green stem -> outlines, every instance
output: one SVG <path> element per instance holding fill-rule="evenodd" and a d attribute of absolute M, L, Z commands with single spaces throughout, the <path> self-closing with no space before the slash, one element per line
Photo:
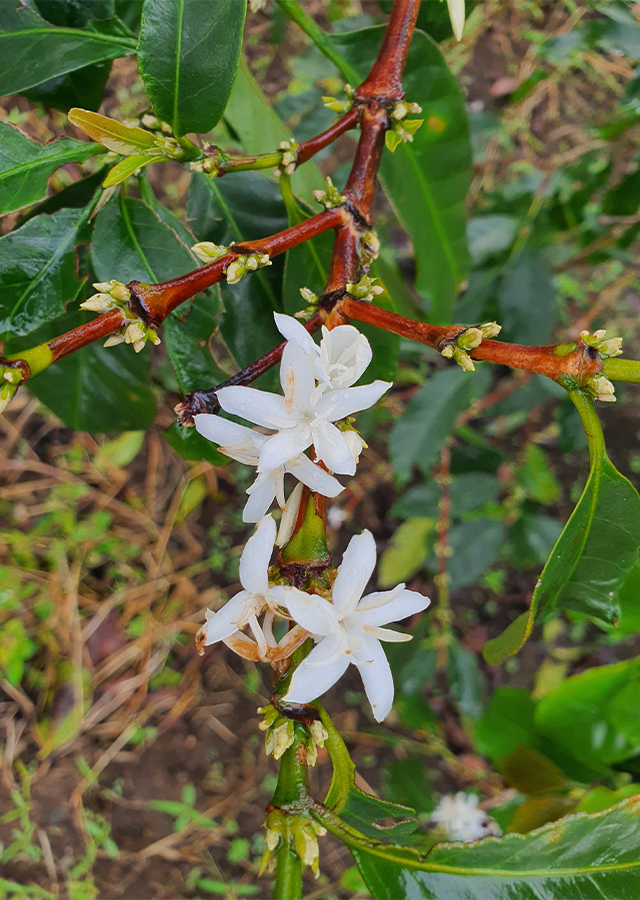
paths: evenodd
<path fill-rule="evenodd" d="M 284 11 L 305 33 L 320 50 L 340 71 L 347 82 L 351 82 L 354 86 L 360 83 L 360 78 L 357 73 L 333 48 L 327 34 L 302 7 L 296 0 L 276 0 Z"/>
<path fill-rule="evenodd" d="M 591 469 L 600 467 L 604 454 L 604 438 L 601 424 L 592 399 L 584 392 L 580 390 L 571 390 L 567 393 L 578 410 L 586 435 L 589 449 Z"/>
<path fill-rule="evenodd" d="M 612 358 L 603 360 L 603 372 L 605 376 L 614 381 L 623 381 L 635 383 L 640 383 L 640 361 L 626 359 Z"/>
<path fill-rule="evenodd" d="M 273 895 L 274 900 L 302 900 L 302 861 L 284 838 L 278 848 L 277 853 Z"/>

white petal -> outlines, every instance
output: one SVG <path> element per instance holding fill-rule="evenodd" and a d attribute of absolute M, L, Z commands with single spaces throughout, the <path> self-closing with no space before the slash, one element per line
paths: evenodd
<path fill-rule="evenodd" d="M 310 405 L 311 395 L 315 388 L 315 379 L 311 360 L 306 352 L 295 342 L 289 341 L 284 349 L 280 369 L 280 378 L 282 390 L 285 395 L 285 403 L 289 414 L 296 408 L 307 409 Z"/>
<path fill-rule="evenodd" d="M 350 541 L 338 570 L 332 593 L 333 604 L 339 609 L 342 615 L 347 615 L 355 609 L 373 572 L 376 562 L 376 547 L 374 539 L 371 533 L 366 530 L 359 535 L 354 536 Z"/>
<path fill-rule="evenodd" d="M 302 483 L 306 485 L 312 490 L 326 497 L 335 497 L 343 490 L 343 486 L 331 475 L 304 455 L 300 455 L 285 464 L 285 470 L 293 475 Z"/>
<path fill-rule="evenodd" d="M 330 421 L 336 421 L 373 406 L 392 385 L 392 383 L 376 380 L 371 384 L 326 392 L 318 403 L 316 408 L 318 415 L 322 415 L 325 411 L 330 410 Z"/>
<path fill-rule="evenodd" d="M 430 604 L 430 599 L 414 591 L 403 590 L 394 597 L 394 591 L 371 594 L 364 597 L 355 614 L 360 625 L 380 626 L 393 622 L 400 622 L 412 615 L 426 609 Z M 386 596 L 389 600 L 383 600 Z"/>
<path fill-rule="evenodd" d="M 287 417 L 284 398 L 278 395 L 243 386 L 229 386 L 219 390 L 216 395 L 223 409 L 228 412 L 267 428 L 279 428 L 278 422 L 286 421 Z"/>
<path fill-rule="evenodd" d="M 323 639 L 302 662 L 294 672 L 289 689 L 283 699 L 290 702 L 299 703 L 311 702 L 322 695 L 339 680 L 346 670 L 349 664 L 349 659 L 345 653 L 340 653 L 341 641 L 337 636 L 332 636 Z M 329 663 L 324 663 L 320 660 L 329 658 L 334 660 Z"/>
<path fill-rule="evenodd" d="M 448 9 L 452 27 L 454 34 L 457 40 L 460 41 L 462 36 L 465 22 L 465 0 L 447 0 Z"/>
<path fill-rule="evenodd" d="M 372 353 L 370 345 L 366 337 L 351 325 L 343 325 L 335 328 L 326 334 L 321 344 L 322 358 L 325 368 L 329 369 L 331 376 L 331 387 L 336 388 L 347 388 L 354 384 L 361 376 L 371 361 Z"/>
<path fill-rule="evenodd" d="M 379 722 L 383 721 L 391 711 L 394 695 L 394 686 L 391 670 L 382 646 L 377 639 L 361 632 L 362 646 L 352 656 L 352 660 L 358 668 L 362 678 L 366 694 L 372 708 L 375 719 Z"/>
<path fill-rule="evenodd" d="M 334 633 L 342 633 L 336 608 L 324 598 L 316 594 L 312 595 L 291 586 L 275 586 L 271 588 L 272 596 L 277 597 L 279 603 L 287 607 L 292 618 L 306 630 L 312 634 L 325 636 Z"/>
<path fill-rule="evenodd" d="M 253 484 L 248 490 L 249 497 L 243 511 L 243 521 L 249 523 L 258 523 L 267 512 L 273 502 L 276 494 L 273 476 L 271 472 L 265 472 L 258 476 Z"/>
<path fill-rule="evenodd" d="M 286 341 L 293 341 L 301 347 L 309 356 L 314 357 L 317 353 L 317 346 L 310 334 L 298 320 L 293 317 L 275 312 L 274 315 L 276 326 Z"/>
<path fill-rule="evenodd" d="M 258 467 L 258 472 L 279 468 L 300 455 L 311 443 L 312 439 L 309 429 L 297 427 L 276 434 L 268 438 L 261 451 Z"/>
<path fill-rule="evenodd" d="M 353 456 L 348 442 L 342 433 L 330 422 L 322 422 L 321 426 L 313 428 L 314 447 L 318 459 L 323 461 L 330 470 L 338 474 L 353 475 L 356 470 L 356 462 Z"/>
<path fill-rule="evenodd" d="M 268 590 L 268 568 L 274 546 L 276 534 L 276 523 L 270 515 L 262 518 L 258 525 L 254 534 L 249 538 L 241 556 L 239 569 L 241 585 L 249 592 L 262 595 L 266 594 Z"/>
<path fill-rule="evenodd" d="M 244 602 L 252 595 L 247 591 L 241 591 L 232 598 L 217 612 L 210 616 L 198 633 L 205 635 L 204 645 L 206 646 L 229 637 L 238 630 L 236 622 L 242 616 L 244 609 Z"/>
<path fill-rule="evenodd" d="M 281 548 L 285 546 L 291 538 L 298 516 L 303 489 L 302 483 L 298 483 L 294 488 L 286 502 L 285 510 L 281 519 L 276 540 L 277 546 Z"/>
<path fill-rule="evenodd" d="M 232 422 L 217 415 L 205 414 L 199 414 L 194 417 L 194 422 L 196 429 L 203 437 L 218 444 L 232 444 L 252 439 L 253 431 L 245 426 Z"/>

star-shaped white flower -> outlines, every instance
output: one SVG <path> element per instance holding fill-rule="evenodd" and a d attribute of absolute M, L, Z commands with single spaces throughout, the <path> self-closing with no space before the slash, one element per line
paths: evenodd
<path fill-rule="evenodd" d="M 275 612 L 282 603 L 282 599 L 273 595 L 269 587 L 268 578 L 268 569 L 276 535 L 276 524 L 271 516 L 265 516 L 258 525 L 255 532 L 248 540 L 240 559 L 239 576 L 243 589 L 232 598 L 217 612 L 206 611 L 207 620 L 195 637 L 199 648 L 230 638 L 248 625 L 257 643 L 261 658 L 267 658 L 268 644 L 263 631 L 258 622 L 257 618 L 265 608 Z"/>
<path fill-rule="evenodd" d="M 288 610 L 291 617 L 314 637 L 317 644 L 294 672 L 285 700 L 295 703 L 308 703 L 319 697 L 335 683 L 352 663 L 358 667 L 376 720 L 383 721 L 391 710 L 394 693 L 392 674 L 380 641 L 409 641 L 412 636 L 379 627 L 424 610 L 430 603 L 429 599 L 400 585 L 392 590 L 361 596 L 377 562 L 375 542 L 369 530 L 351 539 L 333 585 L 332 604 L 319 595 L 310 595 L 293 587 L 275 586 L 271 591 Z"/>
<path fill-rule="evenodd" d="M 294 341 L 303 349 L 311 361 L 321 394 L 326 389 L 332 390 L 351 387 L 361 376 L 371 362 L 372 352 L 368 339 L 351 325 L 339 326 L 330 331 L 322 325 L 322 340 L 318 345 L 300 322 L 294 318 L 283 314 L 275 313 L 274 318 L 280 332 L 289 341 Z"/>
<path fill-rule="evenodd" d="M 281 361 L 280 378 L 285 397 L 244 386 L 231 386 L 220 389 L 216 395 L 224 410 L 274 432 L 262 445 L 259 456 L 258 473 L 276 469 L 295 459 L 313 443 L 317 459 L 322 461 L 333 473 L 353 475 L 357 466 L 349 442 L 334 423 L 371 406 L 391 387 L 391 383 L 378 380 L 369 385 L 321 391 L 317 388 L 313 364 L 306 352 L 294 341 L 288 341 Z"/>
<path fill-rule="evenodd" d="M 284 493 L 284 474 L 290 473 L 312 490 L 332 499 L 344 489 L 339 481 L 309 459 L 303 452 L 282 465 L 259 473 L 255 481 L 247 490 L 249 497 L 243 511 L 243 522 L 259 522 L 268 510 L 275 498 L 283 511 L 287 508 Z M 219 444 L 219 450 L 226 455 L 242 463 L 254 466 L 258 466 L 261 449 L 270 436 L 214 415 L 200 414 L 194 417 L 195 426 L 198 432 L 206 438 Z"/>

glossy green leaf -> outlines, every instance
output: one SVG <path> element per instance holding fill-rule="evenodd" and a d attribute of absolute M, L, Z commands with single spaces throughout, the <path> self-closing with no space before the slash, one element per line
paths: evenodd
<path fill-rule="evenodd" d="M 214 127 L 222 115 L 231 91 L 239 59 L 246 8 L 245 3 L 237 0 L 217 0 L 207 3 L 184 0 L 145 0 L 138 47 L 141 75 L 157 116 L 170 124 L 175 136 L 182 136 L 188 132 L 205 133 Z"/>
<path fill-rule="evenodd" d="M 519 482 L 529 498 L 543 504 L 551 504 L 558 500 L 561 494 L 561 489 L 551 470 L 544 451 L 538 446 L 534 444 L 528 444 L 525 453 L 525 464 L 519 475 Z"/>
<path fill-rule="evenodd" d="M 285 229 L 288 221 L 278 186 L 263 175 L 253 172 L 244 172 L 219 180 L 196 174 L 191 179 L 189 195 L 188 222 L 199 241 L 208 240 L 221 245 L 261 238 Z M 276 257 L 272 265 L 244 278 L 237 284 L 230 286 L 225 282 L 220 282 L 220 294 L 224 311 L 220 319 L 221 332 L 240 367 L 250 364 L 283 340 L 273 321 L 273 310 L 281 311 L 283 257 Z"/>
<path fill-rule="evenodd" d="M 435 806 L 430 784 L 427 778 L 425 760 L 423 756 L 409 756 L 400 760 L 393 761 L 386 766 L 384 773 L 385 793 L 394 802 L 413 807 L 419 812 L 431 812 Z"/>
<path fill-rule="evenodd" d="M 391 461 L 397 475 L 405 480 L 410 476 L 412 467 L 415 463 L 425 470 L 434 462 L 443 442 L 449 435 L 459 414 L 469 407 L 473 400 L 483 395 L 488 385 L 490 374 L 487 369 L 478 368 L 475 373 L 466 373 L 455 365 L 438 372 L 417 392 L 408 405 L 404 415 L 395 425 L 391 433 L 390 444 Z"/>
<path fill-rule="evenodd" d="M 166 160 L 166 157 L 160 155 L 152 156 L 140 155 L 127 157 L 119 162 L 110 170 L 103 183 L 103 188 L 113 187 L 123 182 L 129 177 L 149 165 Z"/>
<path fill-rule="evenodd" d="M 408 101 L 417 102 L 423 108 L 419 118 L 425 121 L 410 143 L 404 143 L 392 154 L 384 151 L 380 169 L 381 179 L 401 222 L 411 237 L 415 250 L 417 267 L 416 288 L 431 306 L 431 321 L 448 322 L 456 295 L 467 274 L 469 257 L 467 248 L 465 198 L 470 183 L 472 158 L 469 128 L 464 97 L 457 80 L 450 71 L 434 41 L 422 32 L 416 30 L 408 55 L 403 84 Z M 381 26 L 360 31 L 331 35 L 331 45 L 363 75 L 367 73 L 379 49 L 384 31 Z"/>
<path fill-rule="evenodd" d="M 24 335 L 64 312 L 65 304 L 77 296 L 83 284 L 77 273 L 76 245 L 88 236 L 86 227 L 91 211 L 91 206 L 84 209 L 63 209 L 50 216 L 39 216 L 26 222 L 22 227 L 0 238 L 0 336 Z"/>
<path fill-rule="evenodd" d="M 475 724 L 475 740 L 478 752 L 495 761 L 507 756 L 515 751 L 519 745 L 530 746 L 536 749 L 536 743 L 534 718 L 536 705 L 529 692 L 524 688 L 505 686 L 496 689 L 492 694 L 490 704 L 483 716 Z"/>
<path fill-rule="evenodd" d="M 374 900 L 463 898 L 467 900 L 512 900 L 518 898 L 541 900 L 600 900 L 603 896 L 620 900 L 635 900 L 640 890 L 640 859 L 637 849 L 640 838 L 640 802 L 634 797 L 612 809 L 591 815 L 582 813 L 568 816 L 526 835 L 510 834 L 498 839 L 490 838 L 469 845 L 453 844 L 437 845 L 425 855 L 406 847 L 389 846 L 351 831 L 333 817 L 316 812 L 316 816 L 325 827 L 349 846 Z"/>
<path fill-rule="evenodd" d="M 640 631 L 640 563 L 636 563 L 632 568 L 624 582 L 620 590 L 618 599 L 620 604 L 621 613 L 618 627 L 621 634 L 629 634 Z"/>
<path fill-rule="evenodd" d="M 405 582 L 418 571 L 428 554 L 427 538 L 434 532 L 436 521 L 432 518 L 409 518 L 394 532 L 389 545 L 380 558 L 378 576 L 378 582 L 381 588 L 394 586 L 400 582 Z"/>
<path fill-rule="evenodd" d="M 640 729 L 637 723 L 637 699 L 640 694 L 640 660 L 633 659 L 611 665 L 596 667 L 566 679 L 556 688 L 538 702 L 534 718 L 537 731 L 578 760 L 595 767 L 617 763 L 640 753 Z"/>
<path fill-rule="evenodd" d="M 488 663 L 498 664 L 507 656 L 517 652 L 530 635 L 536 616 L 541 609 L 570 609 L 611 622 L 619 618 L 620 610 L 617 595 L 626 577 L 637 562 L 640 543 L 640 496 L 631 483 L 616 470 L 606 455 L 602 431 L 592 402 L 581 394 L 571 393 L 583 417 L 590 446 L 591 467 L 588 479 L 579 501 L 553 549 L 534 591 L 529 611 L 520 615 L 502 634 L 485 644 L 484 655 Z"/>
<path fill-rule="evenodd" d="M 136 51 L 136 41 L 121 27 L 110 27 L 110 22 L 93 22 L 83 29 L 59 27 L 50 24 L 25 6 L 10 2 L 2 2 L 0 6 L 0 94 L 8 94 L 25 90 L 47 81 L 59 75 L 76 70 L 88 65 L 132 54 Z"/>
<path fill-rule="evenodd" d="M 67 427 L 92 433 L 114 431 L 140 430 L 148 428 L 155 418 L 155 401 L 150 389 L 149 380 L 150 354 L 143 352 L 137 355 L 128 344 L 105 349 L 99 340 L 53 364 L 29 381 L 29 390 L 60 418 Z M 50 322 L 33 334 L 12 343 L 7 347 L 7 352 L 14 352 L 52 338 L 93 319 L 94 315 L 76 310 Z M 92 289 L 87 285 L 86 292 L 91 293 Z"/>
<path fill-rule="evenodd" d="M 418 824 L 415 818 L 415 809 L 395 803 L 390 803 L 352 786 L 347 797 L 347 801 L 340 814 L 341 819 L 349 825 L 370 837 L 379 838 L 400 838 L 408 836 L 414 832 Z M 389 819 L 399 819 L 399 822 L 389 822 Z"/>
<path fill-rule="evenodd" d="M 93 155 L 101 152 L 100 148 L 90 144 L 66 138 L 43 145 L 34 142 L 17 129 L 5 123 L 0 123 L 0 215 L 33 204 L 46 196 L 47 185 L 49 177 L 56 168 L 68 162 L 81 162 Z"/>

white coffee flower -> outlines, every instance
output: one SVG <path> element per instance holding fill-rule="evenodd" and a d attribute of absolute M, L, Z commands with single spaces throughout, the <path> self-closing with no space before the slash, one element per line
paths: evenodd
<path fill-rule="evenodd" d="M 260 472 L 254 482 L 247 490 L 249 498 L 243 511 L 243 522 L 259 522 L 271 506 L 275 498 L 282 509 L 287 510 L 284 491 L 284 475 L 288 472 L 312 490 L 331 498 L 337 496 L 343 488 L 339 481 L 310 460 L 303 452 L 282 465 Z M 220 452 L 246 465 L 258 466 L 261 451 L 270 436 L 221 418 L 217 415 L 199 414 L 194 417 L 195 427 L 200 434 L 219 445 Z"/>
<path fill-rule="evenodd" d="M 368 530 L 351 539 L 338 570 L 332 593 L 332 603 L 318 595 L 311 595 L 292 587 L 281 586 L 272 588 L 272 594 L 287 608 L 292 619 L 312 635 L 317 644 L 294 672 L 285 700 L 295 703 L 311 702 L 327 691 L 342 676 L 351 662 L 358 667 L 376 720 L 383 721 L 391 710 L 394 693 L 392 673 L 380 641 L 408 641 L 412 636 L 379 627 L 405 618 L 425 609 L 430 603 L 429 599 L 400 585 L 389 591 L 362 595 L 376 564 L 376 550 L 374 538 Z"/>
<path fill-rule="evenodd" d="M 488 816 L 486 812 L 478 808 L 478 796 L 474 794 L 467 795 L 463 792 L 459 792 L 454 795 L 450 794 L 443 796 L 438 806 L 431 815 L 431 820 L 442 825 L 451 841 L 471 842 L 490 835 L 500 835 L 501 831 L 497 823 Z"/>
<path fill-rule="evenodd" d="M 291 316 L 275 313 L 274 317 L 279 331 L 289 341 L 294 341 L 303 349 L 311 361 L 315 377 L 323 391 L 351 387 L 361 376 L 371 362 L 372 352 L 367 338 L 351 325 L 339 326 L 330 331 L 323 325 L 322 330 L 322 340 L 318 346 L 301 323 Z"/>
<path fill-rule="evenodd" d="M 217 393 L 218 400 L 225 411 L 246 419 L 275 433 L 268 437 L 261 448 L 258 466 L 258 473 L 276 469 L 298 458 L 309 446 L 314 445 L 316 455 L 333 473 L 353 475 L 357 467 L 348 442 L 334 423 L 371 406 L 391 387 L 391 383 L 378 380 L 369 385 L 320 392 L 316 385 L 313 365 L 306 352 L 294 341 L 288 341 L 281 360 L 280 378 L 285 397 L 244 386 L 231 386 L 220 389 Z"/>
<path fill-rule="evenodd" d="M 232 598 L 217 612 L 206 611 L 207 620 L 197 634 L 196 641 L 199 648 L 227 639 L 248 625 L 255 639 L 262 656 L 267 657 L 268 644 L 257 618 L 266 607 L 275 612 L 282 601 L 280 597 L 275 597 L 270 590 L 268 580 L 268 570 L 276 535 L 276 524 L 271 516 L 265 516 L 258 525 L 255 532 L 249 539 L 240 558 L 239 578 L 243 589 Z"/>

